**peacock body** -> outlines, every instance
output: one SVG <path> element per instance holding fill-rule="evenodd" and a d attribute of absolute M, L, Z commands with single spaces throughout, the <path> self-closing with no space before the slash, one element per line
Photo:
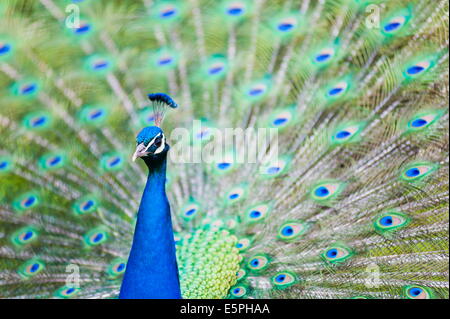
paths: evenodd
<path fill-rule="evenodd" d="M 245 298 L 448 298 L 448 6 L 448 1 L 415 0 L 411 1 L 343 0 L 232 1 L 192 0 L 187 1 L 117 0 L 5 0 L 0 3 L 0 285 L 0 298 L 117 298 L 123 281 L 121 297 Z M 222 155 L 209 161 L 182 160 L 168 156 L 164 174 L 155 173 L 149 159 L 130 161 L 137 143 L 142 156 L 156 139 L 164 136 L 168 144 L 181 144 L 194 157 L 214 142 L 217 132 L 225 128 L 276 129 L 277 135 L 262 141 L 254 163 L 236 160 L 246 145 L 242 139 L 226 148 Z M 182 128 L 191 138 L 182 143 L 169 133 Z M 171 107 L 161 124 L 161 106 L 155 108 L 155 99 Z M 146 165 L 157 179 L 153 186 L 147 182 Z M 275 147 L 279 154 L 275 161 L 270 156 Z M 151 221 L 141 227 L 144 214 Z M 139 253 L 152 252 L 152 260 Z M 251 136 L 249 146 L 258 141 Z"/>

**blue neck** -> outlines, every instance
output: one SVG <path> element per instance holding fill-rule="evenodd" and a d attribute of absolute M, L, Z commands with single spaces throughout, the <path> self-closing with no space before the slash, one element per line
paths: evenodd
<path fill-rule="evenodd" d="M 166 170 L 166 157 L 158 161 L 145 161 L 150 170 L 139 209 L 136 227 L 133 242 L 119 296 L 122 299 L 179 299 L 181 296 L 175 250 L 175 246 L 169 204 L 165 192 Z"/>

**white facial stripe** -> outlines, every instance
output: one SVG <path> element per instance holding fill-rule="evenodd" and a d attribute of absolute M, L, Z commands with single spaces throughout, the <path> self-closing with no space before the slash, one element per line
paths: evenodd
<path fill-rule="evenodd" d="M 158 133 L 149 143 L 145 149 L 144 152 L 148 152 L 147 151 L 151 145 L 153 145 L 157 137 L 160 137 L 158 136 L 162 133 Z"/>
<path fill-rule="evenodd" d="M 165 147 L 165 137 L 163 133 L 162 138 L 162 142 L 160 146 L 159 145 L 158 149 L 155 150 L 154 154 L 157 154 L 163 151 Z"/>
<path fill-rule="evenodd" d="M 157 134 L 149 143 L 146 147 L 144 144 L 144 143 L 137 145 L 135 153 L 134 153 L 132 158 L 133 162 L 139 157 L 145 156 L 148 155 L 148 154 L 147 150 L 149 149 L 151 145 L 153 145 L 157 137 L 158 137 L 162 134 L 160 133 Z M 161 149 L 161 145 L 154 154 L 161 152 L 163 149 Z M 165 138 L 163 134 L 163 140 L 162 147 L 164 148 L 165 142 L 164 138 Z"/>

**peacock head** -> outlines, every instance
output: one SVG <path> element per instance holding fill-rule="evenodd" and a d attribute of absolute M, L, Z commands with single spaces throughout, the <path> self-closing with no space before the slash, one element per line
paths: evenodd
<path fill-rule="evenodd" d="M 151 126 L 143 128 L 136 138 L 137 146 L 132 158 L 133 162 L 139 157 L 143 158 L 145 162 L 150 161 L 159 161 L 165 158 L 166 154 L 170 147 L 166 142 L 166 139 L 162 129 L 156 126 Z"/>
<path fill-rule="evenodd" d="M 178 105 L 170 96 L 164 93 L 153 93 L 148 94 L 148 98 L 151 102 L 155 124 L 155 126 L 150 126 L 143 129 L 136 138 L 137 146 L 132 158 L 134 162 L 138 157 L 142 157 L 148 167 L 153 163 L 160 162 L 165 158 L 170 147 L 166 142 L 166 139 L 162 130 L 160 127 L 163 120 L 166 109 L 169 108 L 176 109 Z"/>

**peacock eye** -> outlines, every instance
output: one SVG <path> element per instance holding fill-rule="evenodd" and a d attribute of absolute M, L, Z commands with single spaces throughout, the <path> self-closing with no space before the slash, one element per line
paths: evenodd
<path fill-rule="evenodd" d="M 239 242 L 236 243 L 236 247 L 239 251 L 243 251 L 247 249 L 250 245 L 251 244 L 251 240 L 248 238 L 243 238 L 237 241 Z"/>
<path fill-rule="evenodd" d="M 443 112 L 439 111 L 432 111 L 425 113 L 423 113 L 414 117 L 408 122 L 407 127 L 408 131 L 419 131 L 424 129 L 430 126 L 434 123 L 441 117 Z"/>
<path fill-rule="evenodd" d="M 336 263 L 344 261 L 352 256 L 352 253 L 350 248 L 342 245 L 338 245 L 336 244 L 327 248 L 322 254 L 322 258 L 326 261 L 333 264 Z"/>
<path fill-rule="evenodd" d="M 418 162 L 420 163 L 411 164 L 407 166 L 403 170 L 401 175 L 401 179 L 402 179 L 409 182 L 414 182 L 422 179 L 438 169 L 438 165 L 434 163 L 426 162 Z"/>
<path fill-rule="evenodd" d="M 307 225 L 304 223 L 299 221 L 299 222 L 293 221 L 295 222 L 287 222 L 283 224 L 280 228 L 278 232 L 278 236 L 281 240 L 288 241 L 296 238 L 303 234 L 307 229 Z"/>
<path fill-rule="evenodd" d="M 158 147 L 160 147 L 162 143 L 162 137 L 157 137 L 155 141 L 155 145 Z"/>
<path fill-rule="evenodd" d="M 286 17 L 280 20 L 276 23 L 276 27 L 277 31 L 284 33 L 288 33 L 293 31 L 298 25 L 298 22 L 296 18 L 294 17 Z"/>
<path fill-rule="evenodd" d="M 10 157 L 8 156 L 0 156 L 0 174 L 3 173 L 5 173 L 11 170 L 13 165 L 13 163 Z"/>
<path fill-rule="evenodd" d="M 235 279 L 239 280 L 245 277 L 246 273 L 247 272 L 243 269 L 241 269 L 236 273 L 236 277 L 238 277 Z"/>
<path fill-rule="evenodd" d="M 79 288 L 70 287 L 66 286 L 63 286 L 56 291 L 54 295 L 57 297 L 67 299 L 65 298 L 69 298 L 75 295 L 79 290 Z"/>
<path fill-rule="evenodd" d="M 431 292 L 428 288 L 417 285 L 414 285 L 410 286 L 403 287 L 406 298 L 411 299 L 430 299 L 433 297 Z"/>
<path fill-rule="evenodd" d="M 433 66 L 433 64 L 429 61 L 422 61 L 415 64 L 411 65 L 407 67 L 405 72 L 407 75 L 408 76 L 413 77 L 423 73 Z"/>
<path fill-rule="evenodd" d="M 34 228 L 30 227 L 26 227 L 19 230 L 15 233 L 12 235 L 11 240 L 14 244 L 18 246 L 22 246 L 30 243 L 36 240 L 38 236 L 37 232 Z"/>
<path fill-rule="evenodd" d="M 319 53 L 314 56 L 314 61 L 318 63 L 323 63 L 327 62 L 334 56 L 335 52 L 336 51 L 332 48 L 323 48 Z"/>
<path fill-rule="evenodd" d="M 39 205 L 40 203 L 40 197 L 35 193 L 31 192 L 22 195 L 16 198 L 13 202 L 13 207 L 18 211 L 24 211 L 30 209 Z"/>
<path fill-rule="evenodd" d="M 431 55 L 422 59 L 417 61 L 408 63 L 406 67 L 404 67 L 403 76 L 408 80 L 413 80 L 417 78 L 422 76 L 432 69 L 437 63 L 437 59 L 438 60 L 436 56 Z"/>
<path fill-rule="evenodd" d="M 247 264 L 248 268 L 252 270 L 253 271 L 259 271 L 263 270 L 268 267 L 269 263 L 269 258 L 268 256 L 264 254 L 259 254 L 261 255 L 256 255 L 251 258 L 248 262 Z"/>
<path fill-rule="evenodd" d="M 231 295 L 234 297 L 240 298 L 246 295 L 247 291 L 246 287 L 244 286 L 234 286 L 236 287 L 232 287 L 230 290 Z"/>
<path fill-rule="evenodd" d="M 80 199 L 76 200 L 72 207 L 74 213 L 78 215 L 83 215 L 93 213 L 98 208 L 99 204 L 99 203 L 95 198 L 90 196 L 85 196 L 87 197 L 78 198 Z"/>
<path fill-rule="evenodd" d="M 359 136 L 365 126 L 365 122 L 361 122 L 357 123 L 350 123 L 344 124 L 340 126 L 332 132 L 331 141 L 334 144 L 345 144 L 347 143 L 355 140 L 357 136 Z"/>
<path fill-rule="evenodd" d="M 243 186 L 237 186 L 232 188 L 226 195 L 226 201 L 228 205 L 230 205 L 244 199 L 246 197 L 247 193 L 247 186 L 245 185 L 241 185 Z"/>
<path fill-rule="evenodd" d="M 11 45 L 7 43 L 1 43 L 0 41 L 0 56 L 5 55 L 11 51 Z"/>
<path fill-rule="evenodd" d="M 103 228 L 104 227 L 98 227 L 94 229 L 93 229 L 86 233 L 83 237 L 84 243 L 88 246 L 95 246 L 100 244 L 104 242 L 108 239 L 109 235 Z"/>
<path fill-rule="evenodd" d="M 200 207 L 196 202 L 190 202 L 184 206 L 181 210 L 181 216 L 186 220 L 190 220 L 194 218 L 199 213 Z"/>
<path fill-rule="evenodd" d="M 18 270 L 19 275 L 23 278 L 29 278 L 39 273 L 45 268 L 45 264 L 39 260 L 37 259 L 31 259 L 22 264 Z"/>
<path fill-rule="evenodd" d="M 297 282 L 297 278 L 295 274 L 289 271 L 285 271 L 283 272 L 277 273 L 276 275 L 272 277 L 272 282 L 275 286 L 275 287 L 279 289 L 283 289 L 289 287 L 293 285 Z"/>
<path fill-rule="evenodd" d="M 375 229 L 382 232 L 396 230 L 405 226 L 409 223 L 409 218 L 405 214 L 397 212 L 390 212 L 382 214 L 375 220 L 374 225 Z"/>
<path fill-rule="evenodd" d="M 391 18 L 383 24 L 382 31 L 387 35 L 389 35 L 398 32 L 408 21 L 409 17 L 406 15 L 399 15 Z"/>
<path fill-rule="evenodd" d="M 349 87 L 349 83 L 346 82 L 346 81 L 342 81 L 330 87 L 327 91 L 327 97 L 332 98 L 337 98 L 345 94 L 347 91 Z"/>
<path fill-rule="evenodd" d="M 177 8 L 169 4 L 168 6 L 162 8 L 159 13 L 160 18 L 165 19 L 167 19 L 172 18 L 176 16 L 178 12 Z"/>
<path fill-rule="evenodd" d="M 110 276 L 111 277 L 116 277 L 120 275 L 125 272 L 126 266 L 126 261 L 120 258 L 116 258 L 109 266 L 108 265 L 107 272 Z"/>
<path fill-rule="evenodd" d="M 246 221 L 249 223 L 254 223 L 259 222 L 265 219 L 268 214 L 269 214 L 271 209 L 271 205 L 270 204 L 262 203 L 263 204 L 258 204 L 251 207 L 246 211 Z"/>
<path fill-rule="evenodd" d="M 310 194 L 311 198 L 317 202 L 325 202 L 331 200 L 336 197 L 343 191 L 345 187 L 345 183 L 344 183 L 337 181 L 332 181 L 326 182 L 319 183 L 312 189 Z"/>

